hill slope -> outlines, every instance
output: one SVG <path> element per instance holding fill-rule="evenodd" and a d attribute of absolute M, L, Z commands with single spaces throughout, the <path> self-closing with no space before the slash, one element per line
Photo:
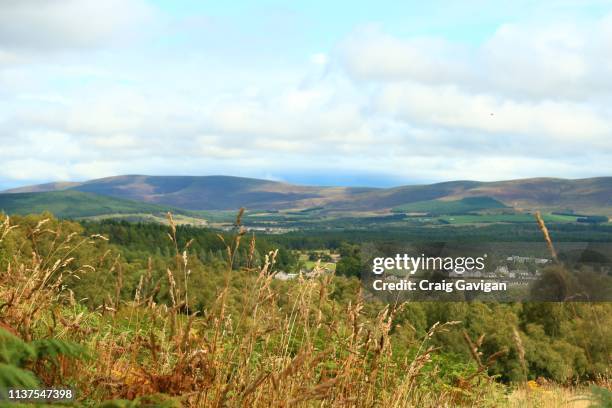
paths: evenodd
<path fill-rule="evenodd" d="M 40 213 L 48 211 L 61 218 L 76 218 L 116 214 L 157 214 L 162 215 L 169 211 L 184 213 L 184 211 L 158 205 L 127 200 L 70 190 L 57 191 L 26 193 L 0 194 L 0 210 L 8 214 L 21 214 Z"/>
<path fill-rule="evenodd" d="M 323 187 L 301 186 L 272 181 L 228 176 L 157 176 L 127 175 L 93 180 L 80 183 L 53 183 L 10 190 L 6 193 L 47 191 L 55 185 L 57 190 L 72 190 L 131 200 L 172 206 L 192 210 L 223 210 L 244 207 L 252 209 L 287 209 L 313 206 L 350 198 L 355 195 L 378 189 L 366 188 Z"/>
<path fill-rule="evenodd" d="M 488 197 L 510 207 L 527 210 L 534 209 L 584 212 L 612 215 L 612 177 L 606 177 L 572 180 L 548 178 L 539 178 L 492 182 L 456 181 L 426 185 L 419 185 L 384 188 L 327 187 L 301 186 L 265 180 L 225 176 L 156 176 L 128 175 L 93 180 L 80 183 L 54 183 L 11 190 L 7 193 L 45 191 L 50 190 L 77 191 L 130 200 L 191 210 L 232 210 L 240 207 L 265 210 L 300 209 L 322 206 L 327 211 L 385 211 L 413 203 L 433 200 L 442 201 L 456 201 L 471 197 Z"/>

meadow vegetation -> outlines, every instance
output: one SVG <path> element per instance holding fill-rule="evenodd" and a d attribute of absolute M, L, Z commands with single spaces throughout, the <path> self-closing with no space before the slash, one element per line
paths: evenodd
<path fill-rule="evenodd" d="M 115 407 L 142 406 L 384 406 L 395 407 L 516 406 L 589 406 L 610 406 L 610 350 L 612 339 L 612 305 L 608 303 L 537 303 L 515 304 L 475 303 L 439 303 L 383 304 L 363 296 L 358 278 L 346 276 L 326 272 L 315 264 L 315 277 L 283 282 L 273 278 L 275 270 L 290 268 L 297 261 L 291 251 L 276 242 L 260 240 L 242 228 L 240 212 L 233 233 L 221 234 L 206 229 L 190 238 L 191 228 L 178 226 L 168 214 L 168 226 L 111 222 L 81 224 L 57 219 L 48 214 L 0 218 L 0 390 L 8 387 L 65 386 L 76 390 L 78 405 Z"/>

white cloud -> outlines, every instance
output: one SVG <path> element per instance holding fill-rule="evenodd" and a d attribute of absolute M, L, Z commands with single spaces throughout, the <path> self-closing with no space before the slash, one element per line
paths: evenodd
<path fill-rule="evenodd" d="M 329 60 L 328 56 L 324 53 L 317 53 L 312 55 L 311 56 L 310 60 L 311 58 L 312 63 L 316 65 L 323 66 L 327 65 L 327 64 Z"/>
<path fill-rule="evenodd" d="M 124 42 L 127 38 L 138 34 L 137 29 L 144 23 L 152 21 L 154 14 L 153 9 L 143 0 L 5 0 L 0 3 L 0 47 L 40 50 L 57 50 L 89 48 Z"/>
<path fill-rule="evenodd" d="M 590 21 L 524 22 L 502 24 L 482 45 L 468 45 L 443 38 L 429 37 L 419 37 L 399 38 L 386 33 L 378 26 L 369 26 L 355 31 L 339 46 L 340 61 L 349 75 L 360 80 L 399 82 L 407 80 L 421 83 L 450 84 L 472 91 L 484 91 L 501 94 L 514 98 L 557 99 L 589 99 L 598 94 L 609 95 L 612 90 L 612 63 L 607 56 L 612 54 L 612 13 L 602 18 Z"/>
<path fill-rule="evenodd" d="M 47 180 L 52 180 L 61 181 L 70 179 L 71 173 L 64 163 L 54 163 L 46 159 L 40 160 L 28 158 L 4 161 L 0 173 L 0 177 L 13 181 Z"/>
<path fill-rule="evenodd" d="M 405 120 L 429 126 L 464 129 L 504 135 L 531 135 L 542 138 L 544 144 L 550 141 L 571 144 L 588 142 L 594 147 L 611 147 L 609 137 L 612 133 L 612 122 L 607 118 L 599 116 L 590 106 L 566 101 L 518 101 L 488 94 L 471 94 L 460 90 L 455 86 L 434 86 L 409 83 L 387 85 L 382 91 L 381 102 L 382 108 Z"/>
<path fill-rule="evenodd" d="M 452 44 L 443 39 L 431 37 L 423 37 L 404 39 L 400 39 L 383 32 L 380 27 L 370 25 L 357 30 L 348 37 L 339 47 L 340 58 L 350 74 L 359 79 L 368 80 L 394 81 L 408 79 L 432 83 L 438 83 L 465 79 L 473 75 L 469 66 L 465 65 L 469 56 L 469 50 L 456 44 Z"/>
<path fill-rule="evenodd" d="M 612 61 L 612 15 L 587 23 L 562 20 L 530 22 L 518 21 L 502 25 L 478 46 L 433 36 L 393 36 L 380 26 L 367 25 L 338 40 L 335 48 L 312 53 L 322 47 L 305 50 L 298 65 L 283 64 L 283 54 L 273 59 L 269 50 L 253 64 L 238 65 L 235 59 L 224 60 L 217 49 L 223 47 L 222 37 L 211 55 L 206 48 L 132 44 L 123 49 L 108 47 L 145 28 L 155 12 L 142 0 L 52 0 L 0 2 L 0 178 L 0 186 L 22 182 L 88 178 L 128 173 L 169 174 L 230 174 L 287 179 L 290 174 L 372 174 L 407 180 L 434 181 L 462 178 L 488 180 L 535 176 L 577 177 L 612 174 Z M 70 50 L 45 58 L 49 51 Z M 257 48 L 244 53 L 257 58 Z"/>
<path fill-rule="evenodd" d="M 610 40 L 610 31 L 612 27 L 612 19 L 608 17 L 590 24 L 571 22 L 544 25 L 526 24 L 506 24 L 500 27 L 483 47 L 482 57 L 491 85 L 507 93 L 523 97 L 559 99 L 590 99 L 595 95 L 612 91 L 612 68 L 606 56 L 612 54 L 612 44 Z"/>

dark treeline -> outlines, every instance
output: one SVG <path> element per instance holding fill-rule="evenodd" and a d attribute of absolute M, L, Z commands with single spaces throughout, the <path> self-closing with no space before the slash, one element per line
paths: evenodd
<path fill-rule="evenodd" d="M 173 255 L 176 250 L 174 243 L 169 239 L 167 226 L 155 223 L 132 223 L 125 221 L 105 220 L 97 222 L 85 221 L 81 222 L 86 234 L 100 234 L 106 236 L 111 243 L 122 248 L 122 253 L 128 261 L 141 259 L 151 256 L 167 257 Z M 211 263 L 215 261 L 225 261 L 227 243 L 231 242 L 233 234 L 197 227 L 178 225 L 177 230 L 177 238 L 178 248 L 182 248 L 190 241 L 189 250 L 194 254 L 204 263 Z M 255 240 L 255 259 L 260 260 L 262 256 L 273 250 L 278 249 L 276 264 L 280 269 L 286 269 L 296 264 L 297 260 L 285 247 L 258 235 Z M 241 267 L 247 257 L 252 234 L 245 234 L 241 247 L 238 252 L 236 262 Z"/>
<path fill-rule="evenodd" d="M 344 244 L 348 243 L 359 244 L 367 242 L 421 242 L 425 241 L 434 242 L 518 242 L 522 241 L 531 242 L 542 242 L 542 234 L 535 222 L 531 224 L 496 224 L 473 226 L 442 226 L 360 229 L 332 230 L 325 229 L 296 231 L 281 235 L 269 235 L 265 238 L 270 242 L 291 249 L 307 250 L 324 249 L 338 249 Z M 612 242 L 612 226 L 606 225 L 584 225 L 564 223 L 550 224 L 548 228 L 554 242 Z"/>
<path fill-rule="evenodd" d="M 260 265 L 264 255 L 274 250 L 278 250 L 276 265 L 279 270 L 294 271 L 299 268 L 298 257 L 295 251 L 314 251 L 327 249 L 340 254 L 342 258 L 338 265 L 337 274 L 349 276 L 359 276 L 364 267 L 359 247 L 364 244 L 374 243 L 379 247 L 395 247 L 404 243 L 417 242 L 542 242 L 542 234 L 535 225 L 519 224 L 498 224 L 474 227 L 470 226 L 414 227 L 365 230 L 312 230 L 296 231 L 285 234 L 257 234 L 254 257 L 256 261 L 256 265 Z M 152 223 L 132 223 L 125 221 L 106 220 L 97 222 L 85 221 L 80 222 L 87 234 L 101 234 L 107 236 L 112 244 L 120 247 L 123 255 L 128 262 L 137 262 L 152 256 L 156 258 L 166 258 L 175 253 L 176 249 L 168 236 L 168 226 Z M 226 259 L 226 244 L 231 241 L 232 233 L 180 224 L 177 228 L 178 247 L 181 248 L 191 239 L 190 253 L 194 254 L 203 264 L 214 264 L 223 263 Z M 548 227 L 554 242 L 612 242 L 612 227 L 600 225 L 552 224 Z M 236 257 L 236 264 L 239 268 L 246 263 L 252 233 L 246 233 Z"/>

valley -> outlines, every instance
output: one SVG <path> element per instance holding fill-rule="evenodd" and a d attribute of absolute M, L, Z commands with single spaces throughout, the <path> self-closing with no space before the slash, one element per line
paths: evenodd
<path fill-rule="evenodd" d="M 231 228 L 237 209 L 245 207 L 244 226 L 254 230 L 272 233 L 282 233 L 299 229 L 324 229 L 434 227 L 504 223 L 532 223 L 534 211 L 542 211 L 545 222 L 556 223 L 608 224 L 612 212 L 612 177 L 572 180 L 544 178 L 491 182 L 455 181 L 425 185 L 412 185 L 389 188 L 302 186 L 266 180 L 224 176 L 154 176 L 128 175 L 78 182 L 58 182 L 12 189 L 0 193 L 0 210 L 8 214 L 24 214 L 48 211 L 61 218 L 88 220 L 116 219 L 120 220 L 165 222 L 165 214 L 172 211 L 179 223 L 223 229 Z"/>

